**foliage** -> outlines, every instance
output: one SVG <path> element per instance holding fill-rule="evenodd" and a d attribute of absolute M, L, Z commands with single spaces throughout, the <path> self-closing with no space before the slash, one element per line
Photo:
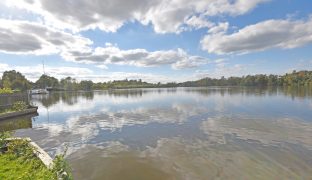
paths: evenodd
<path fill-rule="evenodd" d="M 11 131 L 19 129 L 27 129 L 32 127 L 32 119 L 27 116 L 22 116 L 15 119 L 13 120 L 15 121 L 10 120 L 0 121 L 0 132 L 5 131 Z"/>
<path fill-rule="evenodd" d="M 22 90 L 23 91 L 29 89 L 30 89 L 31 85 L 30 81 L 27 80 L 21 73 L 17 72 L 14 70 L 10 71 L 5 71 L 2 76 L 2 81 L 1 86 L 5 88 L 16 89 Z"/>
<path fill-rule="evenodd" d="M 79 90 L 79 85 L 76 80 L 76 79 L 69 77 L 65 77 L 67 78 L 61 79 L 60 84 L 60 86 L 66 90 L 70 91 Z"/>
<path fill-rule="evenodd" d="M 23 101 L 18 101 L 14 103 L 11 108 L 8 108 L 0 110 L 0 114 L 4 114 L 13 112 L 22 111 L 26 110 L 28 107 L 28 105 Z"/>
<path fill-rule="evenodd" d="M 73 78 L 69 77 L 64 78 L 59 81 L 55 78 L 47 75 L 42 75 L 32 86 L 38 88 L 42 88 L 51 87 L 57 89 L 64 89 L 68 91 L 73 91 L 82 90 L 86 91 L 97 90 L 113 89 L 130 88 L 148 88 L 171 87 L 188 87 L 211 86 L 312 86 L 312 71 L 300 71 L 298 72 L 294 71 L 288 74 L 282 75 L 266 75 L 262 74 L 254 75 L 249 75 L 241 77 L 227 77 L 229 78 L 222 77 L 218 79 L 212 78 L 207 77 L 199 80 L 193 81 L 189 81 L 180 83 L 170 82 L 165 84 L 157 83 L 153 83 L 143 82 L 141 79 L 137 80 L 127 80 L 129 79 L 94 83 L 88 80 L 89 81 L 84 80 L 80 82 Z M 3 73 L 2 82 L 2 87 L 24 90 L 30 87 L 31 83 L 22 75 L 18 72 L 14 71 L 7 71 Z"/>
<path fill-rule="evenodd" d="M 101 90 L 102 89 L 112 89 L 129 88 L 146 88 L 159 87 L 157 86 L 159 85 L 155 84 L 144 82 L 143 81 L 139 79 L 140 80 L 130 80 L 127 79 L 123 80 L 118 80 L 94 84 L 93 89 Z"/>
<path fill-rule="evenodd" d="M 13 92 L 14 91 L 10 88 L 0 88 L 0 94 L 12 94 Z"/>
<path fill-rule="evenodd" d="M 28 105 L 23 101 L 18 101 L 14 103 L 12 107 L 12 111 L 22 111 L 27 109 Z"/>
<path fill-rule="evenodd" d="M 6 142 L 5 140 L 11 136 L 9 132 L 0 132 L 0 148 L 4 147 L 7 143 Z"/>
<path fill-rule="evenodd" d="M 55 87 L 58 87 L 59 86 L 59 82 L 58 79 L 55 78 L 44 74 L 45 75 L 43 75 L 36 81 L 34 86 L 37 88 Z"/>
<path fill-rule="evenodd" d="M 6 153 L 14 154 L 16 157 L 24 159 L 26 162 L 29 159 L 35 158 L 35 154 L 32 152 L 34 152 L 34 148 L 29 145 L 29 141 L 22 139 L 18 140 L 10 141 L 8 144 L 8 149 Z"/>
<path fill-rule="evenodd" d="M 91 81 L 81 81 L 80 84 L 80 89 L 87 91 L 88 91 L 92 90 L 93 82 Z"/>
<path fill-rule="evenodd" d="M 51 171 L 47 168 L 45 166 L 41 161 L 41 160 L 36 157 L 33 151 L 34 151 L 33 147 L 28 144 L 30 143 L 26 140 L 15 140 L 5 144 L 7 147 L 7 151 L 0 155 L 0 164 L 3 164 L 0 167 L 0 179 L 44 179 L 48 180 L 53 179 L 57 179 L 57 176 Z M 9 135 L 3 132 L 0 136 L 3 142 Z"/>
<path fill-rule="evenodd" d="M 35 150 L 33 146 L 31 146 L 27 140 L 15 140 L 8 142 L 4 140 L 9 137 L 10 137 L 10 133 L 0 133 L 0 141 L 3 145 L 7 146 L 7 152 L 0 154 L 0 164 L 2 164 L 0 167 L 0 179 L 43 179 L 50 180 L 63 179 L 68 180 L 72 179 L 71 171 L 69 166 L 64 158 L 65 154 L 59 155 L 55 158 L 54 162 L 54 166 L 51 170 L 46 167 L 42 162 L 34 153 Z"/>
<path fill-rule="evenodd" d="M 71 169 L 69 165 L 65 159 L 66 158 L 64 158 L 67 151 L 67 147 L 63 154 L 57 155 L 54 160 L 54 162 L 53 160 L 54 166 L 52 170 L 55 173 L 62 179 L 66 180 L 70 180 L 73 179 L 71 172 Z"/>
<path fill-rule="evenodd" d="M 1 155 L 0 156 L 0 179 L 14 180 L 17 179 L 37 179 L 50 180 L 57 179 L 55 175 L 49 170 L 45 167 L 45 166 L 39 159 L 35 158 L 31 158 L 26 160 L 25 162 L 25 158 L 16 156 L 15 154 L 10 153 L 6 153 Z"/>
<path fill-rule="evenodd" d="M 177 86 L 184 86 L 188 87 L 193 86 L 244 86 L 297 86 L 312 86 L 312 71 L 302 71 L 298 72 L 294 71 L 290 74 L 286 74 L 281 76 L 275 75 L 255 75 L 251 76 L 251 75 L 240 77 L 233 77 L 225 78 L 223 77 L 220 79 L 205 78 L 195 81 L 190 81 L 182 83 L 181 83 Z"/>

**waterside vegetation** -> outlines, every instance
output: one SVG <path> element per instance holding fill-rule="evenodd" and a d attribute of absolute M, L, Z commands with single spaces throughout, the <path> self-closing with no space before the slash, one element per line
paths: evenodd
<path fill-rule="evenodd" d="M 25 110 L 30 106 L 28 105 L 23 101 L 16 101 L 18 102 L 14 102 L 12 106 L 8 108 L 2 109 L 0 109 L 0 115 L 3 114 L 14 112 L 23 111 Z"/>
<path fill-rule="evenodd" d="M 22 91 L 27 90 L 33 88 L 40 88 L 51 87 L 56 89 L 60 89 L 70 91 L 85 90 L 83 91 L 96 90 L 114 89 L 129 88 L 142 88 L 175 87 L 190 87 L 213 86 L 262 86 L 260 87 L 269 86 L 312 86 L 312 71 L 295 71 L 282 75 L 266 75 L 262 74 L 256 75 L 249 75 L 241 77 L 227 77 L 229 78 L 222 77 L 218 79 L 206 77 L 195 81 L 190 81 L 179 83 L 174 82 L 168 83 L 150 83 L 142 81 L 141 79 L 137 80 L 127 80 L 129 79 L 95 83 L 90 80 L 86 80 L 78 81 L 75 78 L 69 77 L 59 80 L 57 78 L 43 74 L 36 82 L 32 82 L 26 79 L 24 75 L 14 70 L 4 72 L 2 77 L 0 80 L 0 95 L 2 91 L 3 92 L 11 93 L 12 89 L 16 91 Z"/>
<path fill-rule="evenodd" d="M 0 95 L 3 94 L 13 94 L 14 93 L 12 89 L 10 88 L 0 88 Z"/>
<path fill-rule="evenodd" d="M 41 179 L 45 180 L 68 179 L 72 179 L 70 168 L 67 163 L 64 159 L 64 154 L 56 156 L 54 160 L 54 166 L 51 168 L 46 167 L 40 159 L 35 155 L 35 151 L 34 147 L 30 145 L 28 141 L 23 139 L 10 141 L 6 139 L 11 137 L 9 133 L 0 133 L 0 179 Z"/>

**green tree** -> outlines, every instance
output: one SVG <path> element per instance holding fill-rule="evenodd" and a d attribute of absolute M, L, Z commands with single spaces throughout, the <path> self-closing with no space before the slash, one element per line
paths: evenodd
<path fill-rule="evenodd" d="M 79 90 L 79 85 L 76 80 L 76 79 L 69 77 L 65 77 L 67 78 L 61 79 L 60 84 L 60 86 L 66 90 L 72 91 L 75 90 Z"/>
<path fill-rule="evenodd" d="M 11 70 L 13 71 L 5 71 L 2 76 L 2 86 L 5 88 L 10 88 L 16 90 L 21 90 L 23 91 L 31 88 L 31 82 L 26 79 L 25 76 L 20 73 L 15 71 L 16 70 Z"/>
<path fill-rule="evenodd" d="M 80 89 L 87 91 L 88 91 L 92 90 L 93 84 L 93 82 L 89 80 L 85 81 L 81 81 L 80 84 Z"/>
<path fill-rule="evenodd" d="M 59 82 L 58 79 L 55 78 L 44 74 L 45 75 L 43 75 L 35 82 L 35 86 L 38 88 L 54 87 L 58 87 L 59 86 Z"/>

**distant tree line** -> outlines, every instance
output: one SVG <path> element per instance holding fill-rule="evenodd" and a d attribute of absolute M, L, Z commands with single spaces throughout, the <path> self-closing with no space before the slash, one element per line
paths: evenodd
<path fill-rule="evenodd" d="M 312 71 L 303 71 L 288 73 L 284 75 L 265 75 L 261 74 L 257 75 L 249 75 L 241 77 L 230 77 L 228 78 L 222 77 L 218 79 L 216 78 L 209 78 L 209 77 L 194 81 L 189 81 L 181 83 L 176 83 L 174 82 L 162 84 L 163 83 L 152 83 L 144 82 L 141 80 L 127 80 L 129 79 L 111 81 L 107 82 L 103 82 L 95 83 L 89 80 L 85 80 L 79 81 L 71 77 L 67 77 L 60 80 L 54 77 L 43 74 L 36 82 L 32 82 L 26 79 L 26 77 L 20 73 L 14 70 L 10 71 L 5 71 L 2 76 L 0 80 L 0 87 L 3 88 L 10 88 L 10 89 L 23 91 L 34 88 L 46 88 L 48 87 L 56 89 L 72 91 L 83 90 L 87 91 L 92 90 L 117 89 L 122 88 L 143 88 L 166 87 L 190 87 L 213 86 L 262 86 L 260 87 L 269 86 L 312 86 Z"/>
<path fill-rule="evenodd" d="M 312 71 L 298 71 L 300 72 L 293 71 L 293 72 L 288 74 L 288 73 L 284 75 L 265 75 L 261 74 L 257 75 L 249 75 L 241 77 L 232 77 L 226 78 L 222 77 L 219 79 L 215 79 L 207 77 L 196 81 L 191 81 L 180 83 L 179 86 L 187 87 L 208 86 L 263 86 L 261 87 L 268 86 L 312 86 Z"/>

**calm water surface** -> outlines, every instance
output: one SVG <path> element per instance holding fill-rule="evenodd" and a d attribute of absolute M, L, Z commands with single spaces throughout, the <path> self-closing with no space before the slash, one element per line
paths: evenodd
<path fill-rule="evenodd" d="M 13 122 L 2 122 L 1 127 L 11 128 L 24 128 L 15 131 L 16 136 L 29 136 L 52 156 L 61 152 L 68 146 L 67 158 L 72 167 L 75 179 L 131 179 L 135 180 L 144 179 L 152 180 L 167 179 L 283 179 L 312 179 L 312 96 L 303 90 L 298 91 L 273 89 L 214 88 L 135 89 L 94 92 L 70 93 L 55 93 L 43 96 L 33 96 L 32 101 L 39 106 L 39 116 L 25 118 L 25 120 L 17 119 Z"/>

